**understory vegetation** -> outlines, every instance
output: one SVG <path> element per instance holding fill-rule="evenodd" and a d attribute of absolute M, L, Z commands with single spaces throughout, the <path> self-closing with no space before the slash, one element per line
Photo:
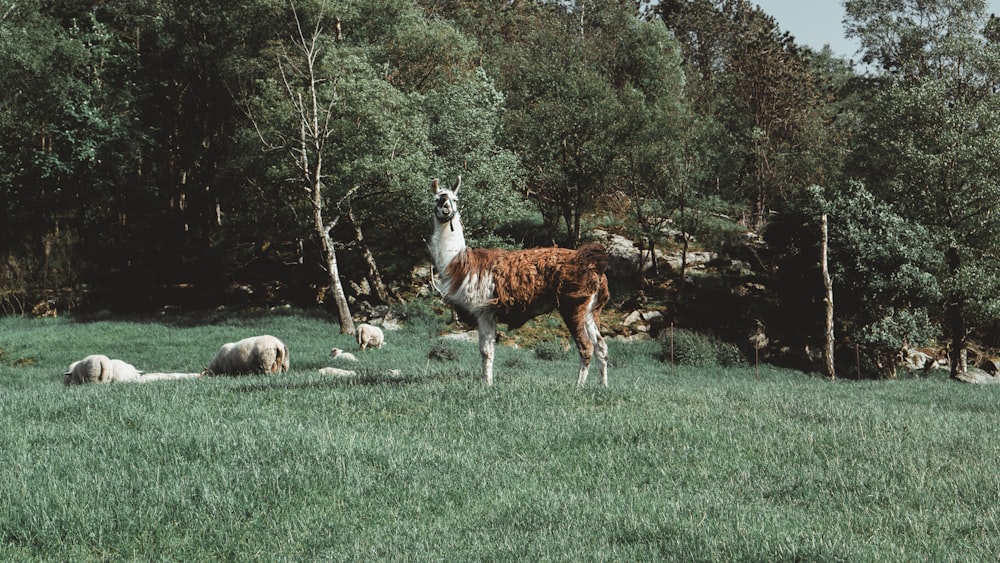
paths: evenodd
<path fill-rule="evenodd" d="M 1000 449 L 996 408 L 1000 386 L 955 385 L 944 375 L 877 381 L 835 381 L 772 368 L 666 365 L 658 342 L 610 342 L 611 388 L 575 386 L 576 355 L 499 346 L 495 387 L 479 383 L 476 344 L 438 339 L 444 321 L 411 308 L 403 329 L 388 332 L 384 349 L 359 353 L 356 377 L 320 377 L 330 346 L 353 349 L 352 341 L 324 316 L 300 311 L 111 318 L 0 319 L 0 460 L 6 477 L 0 483 L 0 560 L 373 560 L 768 560 L 905 560 L 988 561 L 1000 550 Z M 287 375 L 64 387 L 61 374 L 69 362 L 96 351 L 127 360 L 143 370 L 199 370 L 222 342 L 261 332 L 278 336 L 291 348 L 292 368 Z"/>

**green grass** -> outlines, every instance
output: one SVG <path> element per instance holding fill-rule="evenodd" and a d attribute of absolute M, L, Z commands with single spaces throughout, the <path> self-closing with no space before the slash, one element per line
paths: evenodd
<path fill-rule="evenodd" d="M 389 332 L 385 349 L 359 354 L 358 377 L 336 379 L 318 375 L 331 345 L 353 350 L 351 339 L 320 317 L 293 313 L 227 316 L 219 313 L 202 318 L 136 320 L 0 319 L 0 560 L 564 560 L 897 560 L 992 561 L 1000 551 L 1000 428 L 996 415 L 1000 389 L 949 383 L 942 377 L 881 382 L 832 382 L 796 373 L 765 368 L 755 380 L 753 368 L 667 368 L 658 361 L 659 345 L 612 343 L 611 389 L 575 387 L 575 354 L 546 361 L 527 349 L 498 348 L 496 385 L 488 390 L 478 382 L 475 344 L 455 343 L 458 361 L 429 361 L 435 323 L 417 319 L 403 331 Z M 65 388 L 61 374 L 70 362 L 95 351 L 124 359 L 147 371 L 194 371 L 206 366 L 221 343 L 257 333 L 273 333 L 291 346 L 292 372 L 286 375 Z"/>

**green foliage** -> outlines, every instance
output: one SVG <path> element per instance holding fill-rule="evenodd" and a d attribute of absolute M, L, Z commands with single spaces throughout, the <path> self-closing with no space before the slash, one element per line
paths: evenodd
<path fill-rule="evenodd" d="M 391 312 L 409 327 L 410 332 L 422 333 L 432 339 L 446 330 L 446 322 L 443 316 L 435 312 L 434 307 L 435 303 L 431 300 L 425 299 L 413 299 L 393 305 Z"/>
<path fill-rule="evenodd" d="M 454 362 L 458 360 L 460 356 L 460 354 L 455 344 L 444 340 L 438 340 L 431 348 L 427 355 L 428 359 L 443 362 Z"/>
<path fill-rule="evenodd" d="M 863 185 L 852 183 L 838 190 L 825 190 L 814 186 L 788 203 L 780 216 L 770 224 L 766 232 L 768 247 L 778 250 L 770 256 L 778 268 L 777 287 L 784 306 L 813 312 L 803 325 L 792 325 L 788 331 L 818 335 L 820 318 L 819 219 L 826 212 L 829 217 L 829 264 L 834 285 L 834 310 L 838 336 L 851 343 L 861 344 L 872 357 L 887 366 L 886 358 L 892 358 L 905 346 L 921 346 L 938 339 L 942 331 L 933 318 L 942 305 L 942 290 L 937 277 L 940 272 L 937 236 L 929 230 L 902 217 L 889 205 L 875 198 Z"/>
<path fill-rule="evenodd" d="M 534 354 L 535 358 L 546 361 L 552 361 L 566 358 L 569 354 L 567 350 L 563 348 L 562 344 L 556 340 L 545 340 L 537 343 L 534 347 Z"/>
<path fill-rule="evenodd" d="M 829 117 L 830 107 L 822 102 L 821 82 L 810 67 L 811 55 L 796 45 L 788 33 L 782 33 L 774 19 L 753 3 L 712 0 L 693 2 L 661 2 L 654 8 L 679 41 L 686 64 L 687 90 L 693 109 L 702 121 L 700 134 L 703 138 L 694 157 L 701 193 L 720 193 L 730 202 L 737 203 L 758 223 L 763 223 L 771 208 L 809 185 L 837 178 L 838 165 L 828 157 L 836 154 L 838 141 Z"/>
<path fill-rule="evenodd" d="M 990 257 L 999 242 L 1000 184 L 994 172 L 1000 165 L 1000 136 L 983 124 L 1000 120 L 1000 107 L 993 89 L 1000 56 L 1000 47 L 983 34 L 987 31 L 985 5 L 982 0 L 963 1 L 960 8 L 951 0 L 917 2 L 907 1 L 893 4 L 846 2 L 848 31 L 861 40 L 867 61 L 880 64 L 885 73 L 875 93 L 875 103 L 867 109 L 866 123 L 853 164 L 870 190 L 898 215 L 935 233 L 939 261 L 947 266 L 934 272 L 944 298 L 946 327 L 954 354 L 961 356 L 974 327 L 995 310 L 996 261 Z"/>
<path fill-rule="evenodd" d="M 732 344 L 720 340 L 714 337 L 689 329 L 662 330 L 656 339 L 661 348 L 660 353 L 660 359 L 664 362 L 672 362 L 677 365 L 705 368 L 738 366 L 745 365 L 745 358 L 739 348 Z"/>
<path fill-rule="evenodd" d="M 29 290 L 51 290 L 72 284 L 80 274 L 93 275 L 100 253 L 93 253 L 88 261 L 75 264 L 75 275 L 68 274 L 60 258 L 63 252 L 73 255 L 73 245 L 116 244 L 127 232 L 125 225 L 128 209 L 123 205 L 134 192 L 127 182 L 137 161 L 135 147 L 144 143 L 144 134 L 135 126 L 133 106 L 136 94 L 130 79 L 134 57 L 118 36 L 90 13 L 53 22 L 40 7 L 11 5 L 0 22 L 0 81 L 6 85 L 0 93 L 0 241 L 0 277 L 32 276 L 40 286 Z M 49 250 L 58 250 L 49 261 L 45 255 Z"/>
<path fill-rule="evenodd" d="M 454 83 L 428 93 L 424 102 L 425 111 L 431 121 L 429 139 L 434 148 L 436 173 L 444 182 L 451 184 L 461 175 L 463 179 L 461 194 L 463 223 L 467 229 L 468 245 L 473 246 L 493 246 L 501 241 L 491 240 L 500 226 L 523 217 L 526 213 L 526 202 L 513 188 L 523 182 L 521 166 L 517 154 L 501 146 L 502 124 L 505 108 L 505 98 L 482 67 L 469 80 Z M 415 210 L 426 211 L 426 205 L 416 205 Z M 421 229 L 426 218 L 421 216 Z"/>

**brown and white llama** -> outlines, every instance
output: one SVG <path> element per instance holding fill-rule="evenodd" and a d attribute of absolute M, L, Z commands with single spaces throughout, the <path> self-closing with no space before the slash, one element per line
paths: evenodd
<path fill-rule="evenodd" d="M 433 180 L 432 189 L 435 196 L 433 233 L 430 246 L 434 264 L 440 275 L 440 291 L 445 301 L 454 307 L 463 320 L 475 319 L 482 362 L 482 377 L 487 385 L 492 385 L 497 321 L 502 322 L 515 329 L 534 317 L 557 309 L 572 334 L 579 353 L 580 363 L 577 384 L 582 385 L 586 382 L 592 357 L 596 354 L 603 386 L 607 386 L 607 345 L 600 331 L 600 313 L 609 299 L 608 283 L 605 273 L 607 262 L 606 248 L 597 243 L 586 244 L 575 250 L 555 247 L 512 251 L 467 247 L 457 205 L 461 177 L 453 189 L 439 188 L 437 179 Z"/>

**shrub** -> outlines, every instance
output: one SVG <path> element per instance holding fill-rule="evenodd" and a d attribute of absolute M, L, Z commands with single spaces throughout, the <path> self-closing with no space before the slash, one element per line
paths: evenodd
<path fill-rule="evenodd" d="M 672 359 L 675 364 L 699 367 L 728 367 L 745 363 L 743 355 L 735 345 L 720 340 L 712 336 L 686 329 L 679 329 L 672 331 L 662 331 L 657 339 L 661 346 L 660 360 L 669 363 Z"/>
<path fill-rule="evenodd" d="M 457 361 L 459 358 L 459 352 L 451 343 L 439 340 L 428 353 L 428 359 L 439 361 Z"/>
<path fill-rule="evenodd" d="M 558 341 L 551 340 L 549 341 L 539 342 L 536 346 L 534 350 L 535 357 L 541 360 L 550 361 L 560 360 L 566 356 L 566 352 Z"/>
<path fill-rule="evenodd" d="M 435 336 L 446 328 L 446 321 L 434 311 L 434 302 L 427 299 L 414 299 L 393 306 L 391 312 L 407 325 L 414 332 Z"/>

